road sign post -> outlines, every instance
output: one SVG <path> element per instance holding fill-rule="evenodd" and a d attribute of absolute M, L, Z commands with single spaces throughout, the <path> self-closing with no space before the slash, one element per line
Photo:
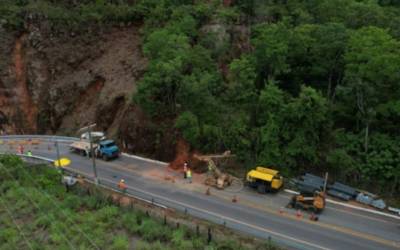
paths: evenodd
<path fill-rule="evenodd" d="M 57 156 L 58 166 L 61 166 L 60 159 L 60 155 L 58 141 L 56 138 L 55 145 L 56 143 L 56 148 Z"/>

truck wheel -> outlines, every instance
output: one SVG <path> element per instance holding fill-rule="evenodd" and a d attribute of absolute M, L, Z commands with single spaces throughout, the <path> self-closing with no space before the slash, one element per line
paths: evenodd
<path fill-rule="evenodd" d="M 107 155 L 102 155 L 102 159 L 105 161 L 108 161 L 108 159 Z"/>
<path fill-rule="evenodd" d="M 266 191 L 266 186 L 263 184 L 258 184 L 257 189 L 258 192 L 262 194 L 264 194 Z"/>
<path fill-rule="evenodd" d="M 86 156 L 86 152 L 82 150 L 81 152 L 80 150 L 80 154 L 85 157 Z"/>

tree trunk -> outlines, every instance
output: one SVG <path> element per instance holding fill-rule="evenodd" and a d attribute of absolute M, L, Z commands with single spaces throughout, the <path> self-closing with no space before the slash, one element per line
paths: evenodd
<path fill-rule="evenodd" d="M 332 87 L 332 72 L 330 72 L 328 80 L 327 96 L 329 103 L 333 102 L 332 101 L 331 97 Z"/>
<path fill-rule="evenodd" d="M 366 158 L 366 162 L 368 162 L 368 151 L 369 135 L 369 121 L 366 122 L 365 136 L 364 147 Z"/>

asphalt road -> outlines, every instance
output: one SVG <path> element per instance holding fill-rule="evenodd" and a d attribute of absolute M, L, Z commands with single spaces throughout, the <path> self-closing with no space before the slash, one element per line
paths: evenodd
<path fill-rule="evenodd" d="M 254 236 L 267 239 L 270 237 L 274 241 L 290 249 L 400 249 L 400 220 L 356 210 L 338 205 L 328 204 L 318 222 L 312 222 L 306 218 L 299 219 L 294 216 L 294 211 L 284 209 L 284 214 L 278 213 L 279 208 L 288 203 L 290 196 L 282 192 L 275 195 L 260 195 L 246 188 L 236 194 L 239 200 L 236 204 L 230 201 L 231 194 L 225 191 L 212 190 L 212 195 L 208 196 L 201 190 L 193 188 L 189 184 L 183 185 L 143 177 L 142 173 L 148 169 L 163 170 L 167 167 L 158 163 L 140 159 L 123 156 L 118 159 L 107 162 L 97 159 L 97 169 L 100 182 L 115 185 L 123 177 L 132 192 L 138 196 L 148 199 L 152 199 L 156 202 L 181 211 L 185 210 L 190 214 L 220 224 L 224 223 L 229 227 Z M 60 154 L 69 158 L 72 162 L 69 168 L 83 172 L 92 176 L 92 160 L 69 152 L 68 143 L 60 143 Z M 49 143 L 53 150 L 48 151 L 48 145 L 43 141 L 41 145 L 32 149 L 33 154 L 54 159 L 56 158 L 53 142 Z M 10 152 L 10 147 L 4 143 L 8 140 L 2 138 L 3 142 L 0 146 L 0 152 Z"/>

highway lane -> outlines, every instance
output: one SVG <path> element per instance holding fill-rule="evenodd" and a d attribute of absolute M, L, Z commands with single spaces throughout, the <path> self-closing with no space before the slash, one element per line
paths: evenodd
<path fill-rule="evenodd" d="M 399 249 L 399 245 L 394 247 L 393 242 L 398 241 L 400 230 L 395 222 L 383 217 L 361 213 L 357 211 L 346 211 L 335 205 L 329 206 L 321 217 L 321 222 L 313 223 L 307 220 L 299 220 L 289 216 L 281 216 L 271 210 L 267 211 L 255 208 L 249 208 L 248 204 L 244 205 L 242 201 L 235 205 L 215 195 L 207 196 L 199 192 L 181 189 L 172 184 L 145 179 L 139 174 L 135 174 L 135 170 L 146 168 L 163 167 L 154 163 L 126 157 L 110 162 L 97 161 L 99 175 L 104 181 L 117 182 L 122 176 L 129 186 L 151 194 L 157 200 L 172 207 L 178 208 L 187 207 L 190 213 L 221 224 L 225 219 L 227 226 L 264 238 L 272 235 L 272 239 L 284 242 L 292 248 L 303 249 Z M 74 154 L 70 154 L 65 144 L 60 144 L 61 154 L 69 157 L 72 161 L 71 167 L 87 173 L 92 173 L 91 163 L 89 159 Z M 287 202 L 285 195 L 276 195 L 272 197 L 255 195 L 249 190 L 243 190 L 244 195 L 250 200 L 276 200 L 276 203 Z M 32 150 L 38 154 L 46 157 L 55 158 L 55 150 L 49 151 L 42 145 L 38 150 Z M 4 151 L 8 149 L 3 145 L 0 149 Z"/>

